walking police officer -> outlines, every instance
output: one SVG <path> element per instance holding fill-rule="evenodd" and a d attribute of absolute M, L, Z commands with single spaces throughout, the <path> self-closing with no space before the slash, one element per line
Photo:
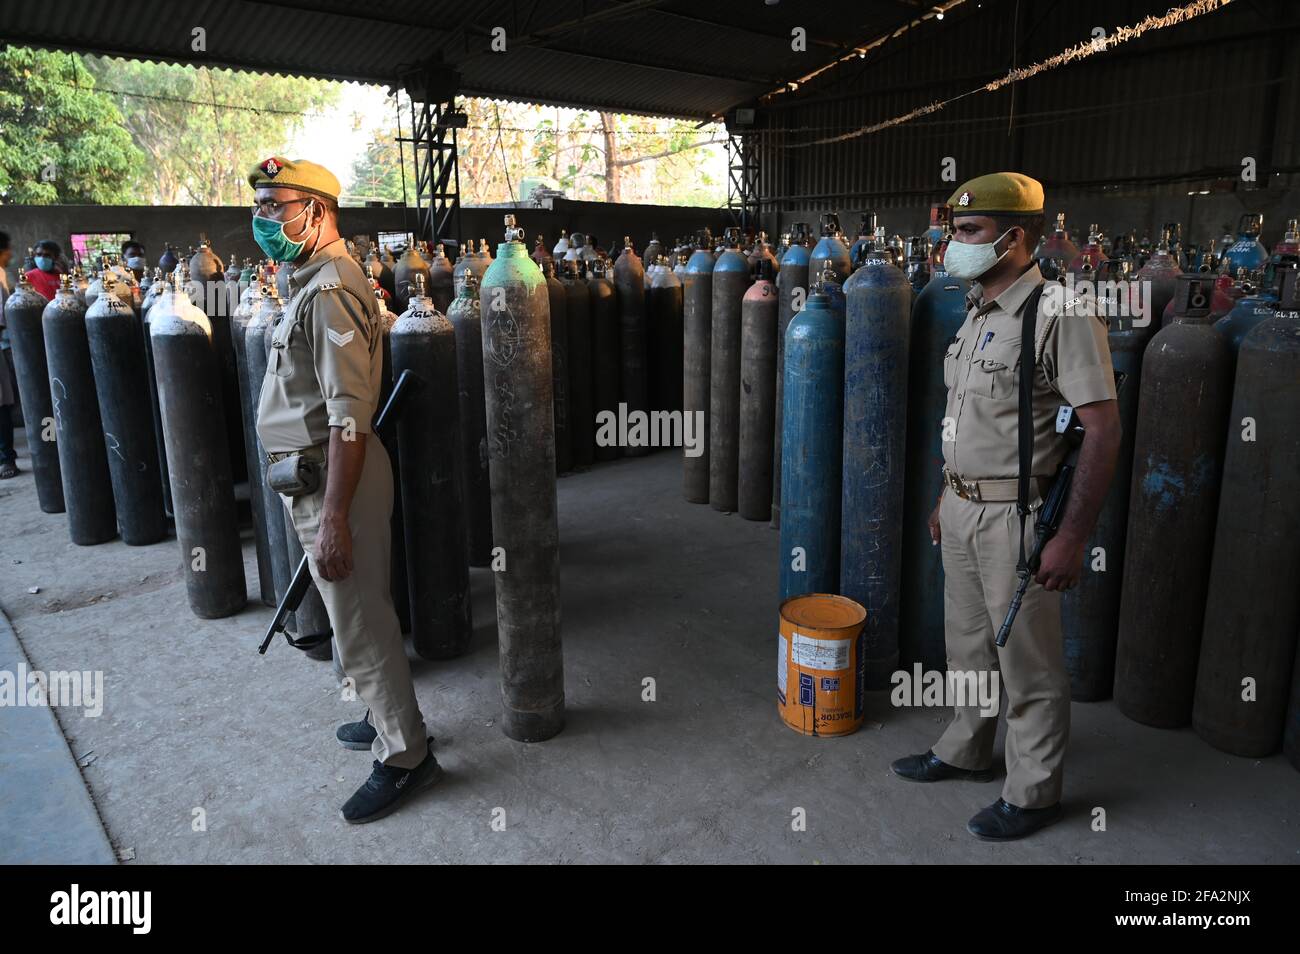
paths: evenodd
<path fill-rule="evenodd" d="M 257 431 L 269 458 L 268 482 L 282 494 L 329 617 L 342 665 L 369 709 L 366 719 L 340 727 L 336 736 L 346 747 L 371 750 L 376 760 L 369 778 L 342 807 L 341 816 L 349 823 L 369 822 L 395 810 L 412 792 L 435 782 L 441 773 L 425 731 L 390 590 L 390 522 L 394 490 L 390 461 L 380 440 L 368 439 L 379 396 L 383 354 L 378 312 L 371 288 L 340 236 L 337 225 L 339 182 L 327 169 L 312 162 L 276 157 L 261 162 L 247 177 L 255 192 L 253 231 L 260 248 L 275 261 L 295 264 L 283 317 L 274 330 L 272 350 L 258 405 Z"/>
<path fill-rule="evenodd" d="M 1044 194 L 1040 183 L 1017 172 L 979 176 L 958 188 L 947 203 L 953 209 L 953 237 L 944 256 L 948 274 L 975 281 L 967 298 L 968 316 L 943 358 L 948 392 L 944 438 L 945 486 L 930 522 L 931 539 L 942 547 L 947 657 L 950 672 L 988 674 L 998 671 L 1007 696 L 1006 778 L 1000 799 L 971 818 L 967 830 L 979 837 L 998 841 L 1022 837 L 1058 820 L 1070 713 L 1069 681 L 1064 663 L 1060 610 L 1061 592 L 1079 581 L 1084 552 L 1112 477 L 1120 441 L 1120 422 L 1104 317 L 1097 316 L 1093 297 L 1067 302 L 1061 294 L 1034 294 L 1045 282 L 1032 257 L 1043 227 Z M 1025 458 L 1031 460 L 1029 508 L 1037 508 L 1068 448 L 1053 429 L 1060 405 L 1072 405 L 1085 430 L 1069 501 L 1058 534 L 1046 545 L 1006 647 L 995 647 L 995 635 L 1016 589 L 1018 559 L 1033 543 L 1033 516 L 1022 523 L 1018 510 L 1020 383 L 1023 374 L 1032 374 L 1032 445 L 1026 444 Z M 977 699 L 956 707 L 954 717 L 932 750 L 895 761 L 892 771 L 910 781 L 991 780 L 997 716 L 983 716 Z M 1031 300 L 1037 303 L 1033 353 L 1022 353 L 1022 315 Z"/>

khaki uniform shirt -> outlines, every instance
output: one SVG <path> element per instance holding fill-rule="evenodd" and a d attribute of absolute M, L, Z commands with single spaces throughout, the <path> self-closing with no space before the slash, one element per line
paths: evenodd
<path fill-rule="evenodd" d="M 945 428 L 942 452 L 947 468 L 965 480 L 1013 479 L 1019 475 L 1018 424 L 1022 326 L 1017 311 L 1043 279 L 1037 265 L 1033 265 L 994 300 L 984 303 L 981 287 L 975 283 L 967 297 L 968 315 L 944 357 L 944 380 L 948 389 Z M 1104 318 L 1098 316 L 1093 297 L 1065 301 L 1064 288 L 1048 286 L 1040 300 L 1036 334 L 1033 399 L 1034 441 L 1032 476 L 1051 478 L 1068 450 L 1064 441 L 1054 430 L 1060 405 L 1080 406 L 1117 397 Z"/>
<path fill-rule="evenodd" d="M 380 393 L 383 355 L 378 311 L 371 287 L 340 239 L 319 250 L 288 278 L 291 296 L 274 331 L 267 371 L 263 381 L 257 416 L 257 431 L 267 453 L 298 451 L 328 441 L 330 427 L 352 427 L 356 433 L 369 433 Z"/>

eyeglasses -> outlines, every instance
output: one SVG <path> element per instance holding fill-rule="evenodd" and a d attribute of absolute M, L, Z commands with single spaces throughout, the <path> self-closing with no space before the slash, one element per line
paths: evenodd
<path fill-rule="evenodd" d="M 310 197 L 304 197 L 288 200 L 282 202 L 272 199 L 267 199 L 257 200 L 252 203 L 251 208 L 254 214 L 261 214 L 267 217 L 273 216 L 283 207 L 297 203 L 312 201 Z"/>

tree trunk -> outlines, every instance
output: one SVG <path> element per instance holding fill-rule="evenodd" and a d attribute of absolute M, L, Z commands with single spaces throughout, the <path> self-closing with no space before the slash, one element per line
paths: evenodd
<path fill-rule="evenodd" d="M 615 117 L 613 113 L 601 111 L 601 117 L 604 146 L 606 202 L 621 202 L 621 185 L 620 178 L 622 169 L 617 152 Z"/>

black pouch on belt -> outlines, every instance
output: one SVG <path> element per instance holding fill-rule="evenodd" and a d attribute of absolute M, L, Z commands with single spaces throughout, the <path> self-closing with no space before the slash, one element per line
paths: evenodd
<path fill-rule="evenodd" d="M 270 489 L 284 496 L 293 497 L 312 494 L 320 485 L 320 468 L 317 462 L 300 454 L 293 454 L 271 464 L 268 468 L 266 478 Z"/>

